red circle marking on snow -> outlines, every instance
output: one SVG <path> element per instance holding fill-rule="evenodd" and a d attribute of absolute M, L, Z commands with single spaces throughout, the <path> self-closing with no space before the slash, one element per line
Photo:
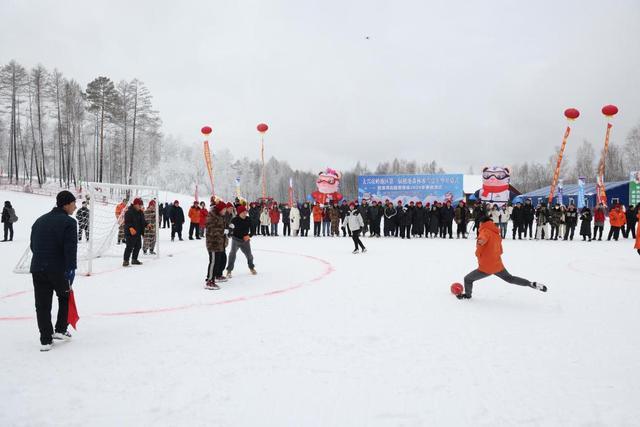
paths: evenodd
<path fill-rule="evenodd" d="M 127 316 L 175 312 L 197 307 L 223 305 L 252 300 L 276 295 L 280 295 L 305 286 L 318 282 L 334 272 L 336 270 L 331 263 L 321 258 L 310 255 L 274 250 L 256 250 L 258 251 L 298 256 L 316 261 L 324 265 L 325 269 L 321 274 L 309 280 L 294 283 L 284 288 L 274 290 L 257 294 L 237 297 L 225 300 L 205 303 L 191 304 L 180 306 L 162 308 L 133 310 L 128 311 L 99 313 L 80 317 L 92 317 L 97 316 L 104 317 Z M 33 316 L 11 316 L 7 317 L 0 317 L 0 321 L 23 320 L 32 320 Z M 20 294 L 29 292 L 23 291 L 18 293 L 7 295 L 0 298 L 6 298 Z"/>

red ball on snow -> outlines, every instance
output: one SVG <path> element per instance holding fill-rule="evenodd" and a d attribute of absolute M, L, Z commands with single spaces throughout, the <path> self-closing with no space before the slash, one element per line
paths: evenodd
<path fill-rule="evenodd" d="M 619 110 L 618 109 L 615 105 L 605 105 L 602 109 L 602 113 L 606 116 L 610 117 L 613 116 L 618 113 Z"/>
<path fill-rule="evenodd" d="M 564 111 L 564 114 L 567 119 L 569 119 L 573 120 L 578 118 L 580 114 L 580 113 L 577 109 L 573 108 L 569 108 Z"/>
<path fill-rule="evenodd" d="M 463 286 L 459 283 L 453 283 L 451 286 L 451 290 L 452 294 L 457 295 L 463 294 L 464 290 Z"/>
<path fill-rule="evenodd" d="M 201 128 L 201 133 L 205 135 L 207 135 L 211 134 L 212 130 L 212 128 L 208 126 L 205 126 Z"/>
<path fill-rule="evenodd" d="M 261 133 L 265 133 L 269 128 L 267 124 L 261 123 L 257 125 L 257 130 Z"/>

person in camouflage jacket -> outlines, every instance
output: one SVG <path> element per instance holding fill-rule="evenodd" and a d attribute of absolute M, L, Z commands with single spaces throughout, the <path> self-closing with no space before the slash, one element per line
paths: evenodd
<path fill-rule="evenodd" d="M 341 217 L 341 213 L 339 208 L 335 200 L 329 210 L 329 215 L 331 227 L 331 236 L 339 236 L 339 230 Z"/>
<path fill-rule="evenodd" d="M 156 229 L 156 201 L 152 199 L 149 203 L 147 208 L 144 212 L 144 217 L 149 227 L 145 232 L 143 236 L 143 253 L 146 254 L 148 253 L 152 255 L 157 254 L 154 252 L 156 241 L 157 236 Z"/>
<path fill-rule="evenodd" d="M 207 272 L 207 281 L 204 288 L 211 289 L 219 289 L 215 282 L 223 282 L 227 280 L 223 274 L 227 259 L 225 250 L 228 244 L 227 229 L 227 223 L 225 219 L 225 215 L 227 210 L 227 205 L 220 201 L 213 206 L 210 210 L 207 217 L 205 232 L 206 245 L 209 256 L 209 262 Z"/>

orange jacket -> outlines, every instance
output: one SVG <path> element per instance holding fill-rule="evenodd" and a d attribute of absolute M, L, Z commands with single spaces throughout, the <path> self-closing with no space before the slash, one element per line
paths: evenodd
<path fill-rule="evenodd" d="M 319 205 L 314 205 L 312 210 L 313 214 L 313 221 L 316 222 L 320 222 L 322 221 L 323 213 L 322 207 L 321 209 Z"/>
<path fill-rule="evenodd" d="M 637 216 L 638 220 L 636 234 L 636 240 L 634 248 L 640 250 L 640 211 Z"/>
<path fill-rule="evenodd" d="M 124 209 L 126 208 L 126 204 L 122 202 L 116 206 L 115 212 L 116 218 L 120 218 L 120 216 L 123 210 Z"/>
<path fill-rule="evenodd" d="M 201 208 L 192 206 L 189 210 L 188 215 L 192 223 L 196 223 L 199 224 L 200 220 L 200 209 Z"/>
<path fill-rule="evenodd" d="M 623 226 L 626 222 L 626 216 L 624 212 L 620 209 L 619 208 L 615 208 L 609 213 L 610 225 L 612 226 L 619 227 Z"/>
<path fill-rule="evenodd" d="M 482 246 L 477 242 L 476 256 L 478 259 L 478 270 L 487 274 L 494 274 L 505 269 L 501 260 L 502 248 L 500 233 L 498 227 L 492 222 L 488 221 L 481 224 L 479 230 L 478 240 L 482 240 L 485 242 Z"/>

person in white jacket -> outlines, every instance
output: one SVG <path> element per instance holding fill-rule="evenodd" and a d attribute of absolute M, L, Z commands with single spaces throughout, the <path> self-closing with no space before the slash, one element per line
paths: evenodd
<path fill-rule="evenodd" d="M 363 253 L 367 251 L 360 239 L 359 236 L 361 232 L 364 227 L 364 221 L 362 217 L 357 209 L 355 209 L 355 204 L 351 203 L 349 206 L 349 211 L 346 216 L 344 221 L 351 232 L 351 236 L 354 243 L 355 248 L 353 254 L 359 253 L 359 248 L 361 248 Z"/>
<path fill-rule="evenodd" d="M 300 227 L 300 218 L 301 220 L 300 212 L 296 205 L 294 204 L 291 209 L 290 213 L 291 229 L 294 236 L 298 236 Z"/>
<path fill-rule="evenodd" d="M 264 206 L 260 215 L 261 234 L 264 236 L 270 236 L 270 231 L 269 231 L 271 223 L 271 222 L 268 210 L 266 206 Z"/>

